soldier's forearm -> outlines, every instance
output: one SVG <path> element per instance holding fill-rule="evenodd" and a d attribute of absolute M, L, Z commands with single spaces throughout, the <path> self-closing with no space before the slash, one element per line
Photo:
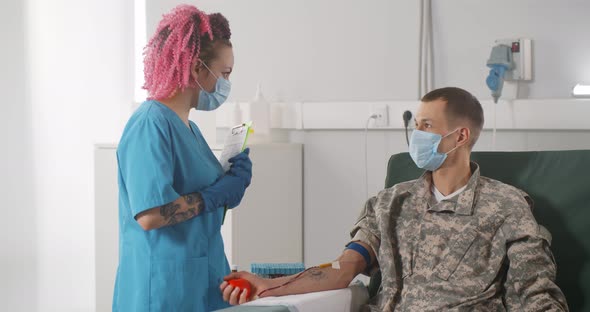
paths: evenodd
<path fill-rule="evenodd" d="M 298 294 L 346 288 L 355 276 L 364 271 L 366 266 L 364 258 L 359 254 L 351 250 L 345 250 L 341 256 L 337 260 L 339 264 L 340 268 L 338 269 L 330 267 L 322 268 L 313 268 L 303 274 L 299 277 L 295 279 L 296 275 L 273 279 L 269 288 L 277 287 L 291 281 L 286 285 L 263 293 L 262 297 L 271 296 L 281 296 L 285 295 Z"/>

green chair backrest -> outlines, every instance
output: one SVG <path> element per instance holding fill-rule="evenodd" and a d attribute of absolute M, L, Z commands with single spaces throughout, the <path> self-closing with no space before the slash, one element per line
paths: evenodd
<path fill-rule="evenodd" d="M 572 151 L 510 152 L 472 152 L 472 160 L 479 164 L 482 175 L 517 187 L 528 193 L 534 201 L 534 214 L 539 224 L 545 226 L 553 236 L 551 248 L 557 263 L 558 272 L 556 282 L 565 294 L 571 311 L 590 311 L 590 238 L 590 150 Z M 400 182 L 416 179 L 424 172 L 417 167 L 406 152 L 391 156 L 388 165 L 385 187 L 390 187 Z M 371 295 L 376 294 L 380 284 L 381 276 L 373 276 L 368 289 Z"/>

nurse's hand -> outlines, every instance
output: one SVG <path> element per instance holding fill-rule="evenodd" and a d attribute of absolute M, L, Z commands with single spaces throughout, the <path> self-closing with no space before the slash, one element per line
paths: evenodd
<path fill-rule="evenodd" d="M 245 193 L 246 187 L 242 178 L 237 177 L 234 175 L 226 173 L 212 185 L 200 191 L 200 194 L 203 201 L 205 212 L 211 212 L 218 208 L 226 206 L 230 208 L 238 206 L 242 199 Z"/>
<path fill-rule="evenodd" d="M 238 272 L 236 273 L 232 273 L 224 278 L 224 282 L 220 286 L 224 301 L 228 302 L 232 305 L 244 304 L 245 303 L 254 300 L 262 291 L 271 287 L 270 280 L 261 278 L 253 274 L 246 272 Z M 251 294 L 244 290 L 239 288 L 235 288 L 226 281 L 233 279 L 239 279 L 237 278 L 245 279 L 250 283 L 252 292 Z M 273 295 L 265 293 L 264 296 Z"/>
<path fill-rule="evenodd" d="M 249 157 L 249 148 L 230 159 L 231 166 L 227 173 L 222 176 L 212 185 L 200 191 L 201 196 L 204 204 L 204 210 L 208 212 L 221 207 L 227 206 L 233 208 L 239 205 L 245 193 L 246 188 L 250 185 L 252 174 L 252 163 Z"/>
<path fill-rule="evenodd" d="M 228 160 L 231 164 L 228 174 L 231 174 L 242 179 L 246 187 L 250 185 L 252 177 L 252 163 L 249 157 L 249 148 L 246 148 L 244 151 L 233 157 Z"/>

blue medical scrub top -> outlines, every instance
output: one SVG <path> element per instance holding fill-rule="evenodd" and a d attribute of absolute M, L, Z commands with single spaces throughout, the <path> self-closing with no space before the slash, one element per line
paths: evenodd
<path fill-rule="evenodd" d="M 219 288 L 222 278 L 230 272 L 220 231 L 224 211 L 222 207 L 210 213 L 203 212 L 190 220 L 174 225 L 148 231 L 143 230 L 134 218 L 140 212 L 172 202 L 182 195 L 197 192 L 215 182 L 223 173 L 221 165 L 210 149 L 196 125 L 190 121 L 191 130 L 186 126 L 176 113 L 161 103 L 152 100 L 144 102 L 128 121 L 117 149 L 119 193 L 119 261 L 113 301 L 113 311 L 208 311 L 229 307 L 223 300 Z"/>

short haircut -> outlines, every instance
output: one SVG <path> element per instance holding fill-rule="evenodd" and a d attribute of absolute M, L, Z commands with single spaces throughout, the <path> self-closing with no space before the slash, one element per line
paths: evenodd
<path fill-rule="evenodd" d="M 477 98 L 467 91 L 456 87 L 446 87 L 444 88 L 436 89 L 423 96 L 421 100 L 423 102 L 431 102 L 437 100 L 443 100 L 447 103 L 446 108 L 446 113 L 447 121 L 451 124 L 456 124 L 458 120 L 467 121 L 471 132 L 471 137 L 470 148 L 473 148 L 480 135 L 484 122 L 483 108 Z"/>

